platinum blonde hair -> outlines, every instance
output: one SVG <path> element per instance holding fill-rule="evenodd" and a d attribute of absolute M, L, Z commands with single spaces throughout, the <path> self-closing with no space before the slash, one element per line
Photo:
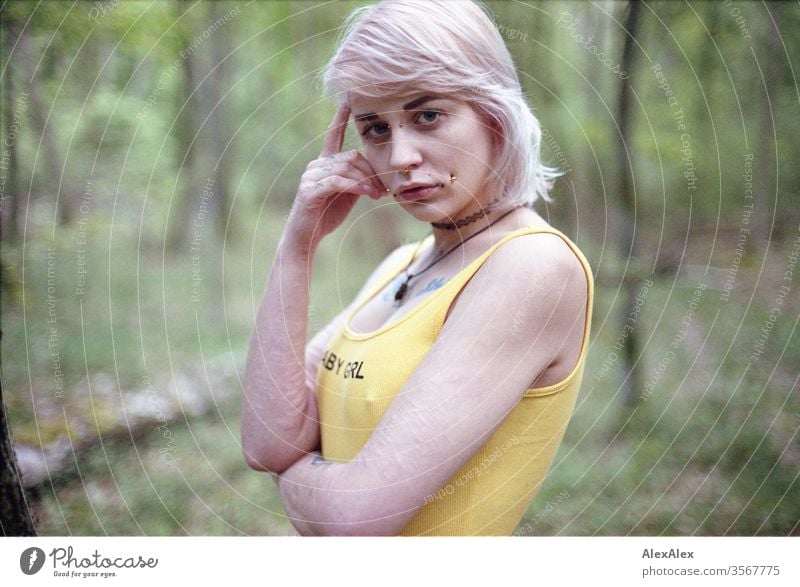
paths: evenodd
<path fill-rule="evenodd" d="M 481 116 L 499 139 L 499 150 L 494 166 L 494 177 L 505 202 L 531 204 L 540 197 L 548 201 L 553 179 L 562 174 L 558 170 L 544 165 L 540 160 L 541 127 L 523 93 L 512 58 L 488 11 L 478 2 L 471 0 L 382 0 L 379 4 L 357 8 L 345 20 L 338 48 L 322 74 L 326 94 L 343 104 L 351 92 L 370 97 L 382 97 L 422 90 L 463 99 Z"/>

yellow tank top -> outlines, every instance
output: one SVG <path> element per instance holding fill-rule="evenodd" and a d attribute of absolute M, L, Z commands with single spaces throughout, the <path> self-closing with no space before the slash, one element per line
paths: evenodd
<path fill-rule="evenodd" d="M 345 462 L 354 458 L 367 441 L 393 399 L 433 344 L 442 328 L 449 308 L 456 296 L 490 255 L 506 241 L 522 235 L 544 233 L 557 235 L 570 247 L 584 268 L 588 287 L 588 295 L 584 334 L 580 355 L 571 373 L 557 384 L 527 390 L 520 401 L 486 443 L 439 491 L 427 498 L 425 504 L 402 531 L 400 535 L 511 535 L 544 480 L 562 439 L 573 409 L 581 381 L 587 352 L 593 295 L 593 279 L 588 262 L 576 246 L 559 231 L 546 227 L 527 227 L 512 232 L 495 244 L 417 306 L 397 320 L 369 333 L 356 333 L 349 329 L 350 320 L 366 302 L 376 295 L 407 266 L 415 252 L 410 252 L 383 276 L 354 309 L 342 328 L 332 339 L 323 357 L 317 383 L 317 398 L 320 416 L 322 453 L 325 458 Z"/>

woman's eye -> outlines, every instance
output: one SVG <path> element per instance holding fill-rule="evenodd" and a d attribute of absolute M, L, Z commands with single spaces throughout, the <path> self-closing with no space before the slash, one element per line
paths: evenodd
<path fill-rule="evenodd" d="M 427 110 L 419 112 L 417 119 L 419 123 L 426 124 L 431 124 L 437 121 L 441 114 L 441 112 L 432 110 Z"/>
<path fill-rule="evenodd" d="M 379 138 L 385 135 L 389 130 L 389 125 L 384 123 L 377 123 L 369 126 L 362 132 L 362 136 L 369 139 L 374 139 Z"/>

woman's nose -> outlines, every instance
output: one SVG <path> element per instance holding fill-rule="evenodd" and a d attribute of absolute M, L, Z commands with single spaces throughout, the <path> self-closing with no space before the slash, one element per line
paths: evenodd
<path fill-rule="evenodd" d="M 422 155 L 417 141 L 407 133 L 400 130 L 394 132 L 391 141 L 391 150 L 390 165 L 394 171 L 401 171 L 416 168 L 422 163 Z"/>

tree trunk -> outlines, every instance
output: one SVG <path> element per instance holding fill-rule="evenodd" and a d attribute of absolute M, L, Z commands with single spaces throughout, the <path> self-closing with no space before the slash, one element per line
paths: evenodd
<path fill-rule="evenodd" d="M 2 399 L 2 382 L 0 382 L 0 528 L 4 537 L 11 536 L 36 536 L 36 531 L 33 519 L 22 487 L 10 438 L 10 431 L 7 425 L 4 407 L 5 403 Z"/>
<path fill-rule="evenodd" d="M 5 153 L 0 163 L 0 179 L 3 183 L 0 193 L 0 235 L 5 243 L 16 241 L 18 232 L 18 216 L 19 198 L 17 164 L 17 142 L 19 138 L 19 113 L 16 106 L 17 102 L 14 95 L 14 71 L 10 57 L 19 34 L 19 27 L 10 10 L 0 13 L 0 25 L 3 37 L 3 55 L 2 62 L 7 64 L 7 69 L 2 81 L 3 114 L 5 119 L 4 146 Z M 11 141 L 12 131 L 17 136 Z"/>
<path fill-rule="evenodd" d="M 777 186 L 771 179 L 776 176 L 776 123 L 780 124 L 776 107 L 780 100 L 779 94 L 783 51 L 781 45 L 780 32 L 767 15 L 763 19 L 764 25 L 761 55 L 765 56 L 763 62 L 763 72 L 753 71 L 753 81 L 757 84 L 759 97 L 757 101 L 761 106 L 759 139 L 757 152 L 761 155 L 760 171 L 755 176 L 755 185 L 753 207 L 753 245 L 760 251 L 765 251 L 773 237 L 772 228 L 779 230 L 783 222 L 779 219 Z M 776 23 L 781 23 L 781 7 L 779 3 L 771 3 L 765 6 L 765 10 L 770 11 Z M 763 83 L 759 83 L 763 74 Z M 777 224 L 771 227 L 773 221 Z"/>
<path fill-rule="evenodd" d="M 172 252 L 190 252 L 196 246 L 198 229 L 205 235 L 212 232 L 220 235 L 231 231 L 228 221 L 230 205 L 229 190 L 232 152 L 223 152 L 228 142 L 230 129 L 226 115 L 228 108 L 223 96 L 228 86 L 227 82 L 231 58 L 226 58 L 232 49 L 227 28 L 233 25 L 229 22 L 214 26 L 228 9 L 222 4 L 208 4 L 206 13 L 187 23 L 186 43 L 189 47 L 206 29 L 214 31 L 196 51 L 189 50 L 183 59 L 184 77 L 184 95 L 178 99 L 189 100 L 183 111 L 179 142 L 187 154 L 181 172 L 187 177 L 172 226 L 169 247 Z M 190 26 L 190 22 L 198 22 L 200 26 Z M 198 83 L 203 85 L 198 91 Z"/>
<path fill-rule="evenodd" d="M 21 31 L 18 42 L 17 49 L 20 59 L 24 66 L 26 76 L 30 80 L 28 85 L 30 109 L 30 117 L 35 129 L 39 134 L 45 164 L 42 176 L 43 191 L 52 195 L 56 204 L 57 222 L 62 225 L 67 225 L 71 222 L 73 215 L 73 198 L 76 191 L 71 189 L 66 177 L 61 179 L 62 188 L 59 194 L 57 178 L 54 174 L 58 174 L 62 168 L 63 159 L 59 157 L 57 143 L 52 131 L 52 127 L 48 125 L 48 114 L 46 106 L 42 98 L 38 72 L 35 72 L 36 62 L 32 54 L 29 27 Z"/>
<path fill-rule="evenodd" d="M 635 46 L 637 27 L 639 22 L 640 6 L 638 0 L 632 0 L 628 5 L 628 11 L 624 27 L 625 39 L 621 64 L 621 69 L 628 73 L 627 78 L 621 80 L 617 114 L 619 129 L 616 153 L 619 185 L 618 190 L 620 207 L 618 217 L 620 223 L 618 247 L 622 258 L 628 260 L 628 266 L 634 269 L 623 277 L 623 284 L 625 295 L 624 310 L 620 322 L 622 332 L 635 305 L 635 299 L 640 286 L 640 277 L 638 273 L 638 256 L 635 229 L 635 203 L 631 169 L 633 164 L 632 157 L 630 125 L 631 107 L 630 103 L 631 87 L 635 63 Z M 623 387 L 624 404 L 628 408 L 634 407 L 638 402 L 638 390 L 642 389 L 641 370 L 638 366 L 637 359 L 640 353 L 640 344 L 637 330 L 633 328 L 625 339 L 622 354 L 625 376 Z"/>
<path fill-rule="evenodd" d="M 211 109 L 216 108 L 212 117 L 213 138 L 210 142 L 215 158 L 215 175 L 214 212 L 218 234 L 230 238 L 235 232 L 234 220 L 229 217 L 231 204 L 229 191 L 231 182 L 233 153 L 232 146 L 225 150 L 232 135 L 228 114 L 231 97 L 224 97 L 230 85 L 232 62 L 231 23 L 226 23 L 215 32 L 212 40 L 214 49 L 212 67 L 217 67 L 209 80 L 213 87 Z M 216 3 L 212 7 L 209 21 L 213 22 L 223 17 L 230 8 L 229 3 Z"/>

